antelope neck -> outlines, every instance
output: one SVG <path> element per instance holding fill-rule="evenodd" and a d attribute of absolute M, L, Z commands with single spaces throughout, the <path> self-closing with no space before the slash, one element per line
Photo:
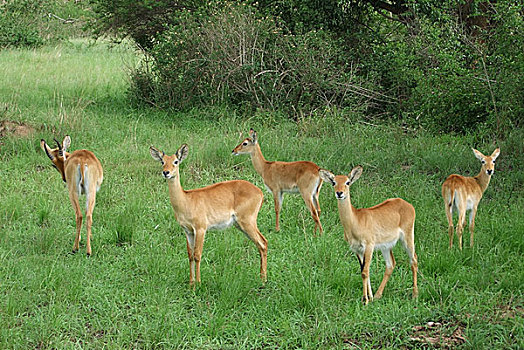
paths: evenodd
<path fill-rule="evenodd" d="M 487 175 L 485 169 L 482 168 L 478 175 L 477 174 L 474 178 L 480 187 L 481 191 L 484 192 L 487 188 L 490 182 L 491 176 Z"/>
<path fill-rule="evenodd" d="M 167 180 L 170 195 L 171 203 L 178 208 L 184 206 L 183 201 L 184 203 L 185 197 L 185 192 L 182 187 L 180 183 L 180 179 L 178 171 L 177 171 L 175 176 Z"/>
<path fill-rule="evenodd" d="M 258 144 L 256 144 L 255 149 L 255 150 L 251 155 L 252 162 L 255 169 L 262 177 L 264 172 L 264 171 L 268 162 L 265 159 Z"/>
<path fill-rule="evenodd" d="M 345 199 L 341 200 L 337 200 L 338 204 L 340 219 L 342 223 L 345 228 L 347 225 L 352 226 L 353 226 L 355 221 L 355 214 L 356 208 L 351 204 L 350 197 L 349 192 Z"/>

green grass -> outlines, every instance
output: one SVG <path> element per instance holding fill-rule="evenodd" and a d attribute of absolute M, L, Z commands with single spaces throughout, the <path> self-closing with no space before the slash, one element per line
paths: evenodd
<path fill-rule="evenodd" d="M 336 117 L 294 123 L 266 113 L 244 116 L 220 107 L 181 113 L 132 108 L 126 100 L 126 71 L 138 61 L 131 47 L 77 42 L 34 50 L 5 50 L 0 52 L 0 118 L 24 122 L 35 129 L 29 137 L 7 136 L 0 139 L 0 349 L 197 348 L 206 349 L 301 348 L 417 348 L 437 346 L 452 348 L 523 348 L 523 314 L 524 194 L 522 130 L 517 130 L 496 144 L 502 149 L 492 181 L 480 205 L 476 223 L 475 248 L 448 250 L 446 221 L 439 186 L 450 172 L 473 176 L 481 168 L 470 147 L 490 154 L 496 145 L 479 135 L 457 136 L 407 132 L 397 125 L 374 127 Z M 352 188 L 352 201 L 357 208 L 374 205 L 389 197 L 402 196 L 418 210 L 415 233 L 419 267 L 419 299 L 410 299 L 412 281 L 408 260 L 401 247 L 395 248 L 397 266 L 381 300 L 364 307 L 361 303 L 361 280 L 358 262 L 344 241 L 332 188 L 324 183 L 320 198 L 324 236 L 313 237 L 313 222 L 299 196 L 286 195 L 284 201 L 279 234 L 274 231 L 273 200 L 267 191 L 257 224 L 269 242 L 267 285 L 263 288 L 258 276 L 259 260 L 255 246 L 236 229 L 207 232 L 202 265 L 202 284 L 193 290 L 188 287 L 189 272 L 184 234 L 175 221 L 159 164 L 149 156 L 149 145 L 173 154 L 183 142 L 190 146 L 189 158 L 180 166 L 183 187 L 194 188 L 229 179 L 247 179 L 264 189 L 247 156 L 231 157 L 231 150 L 246 136 L 250 126 L 256 129 L 267 160 L 310 160 L 335 173 L 348 173 L 357 163 L 364 166 L 364 174 Z M 74 217 L 64 184 L 39 147 L 39 139 L 62 138 L 66 133 L 72 136 L 72 149 L 89 148 L 99 157 L 106 173 L 94 213 L 92 258 L 86 258 L 84 241 L 79 254 L 70 255 L 74 237 Z M 371 277 L 374 291 L 382 278 L 384 263 L 379 252 L 373 259 Z"/>

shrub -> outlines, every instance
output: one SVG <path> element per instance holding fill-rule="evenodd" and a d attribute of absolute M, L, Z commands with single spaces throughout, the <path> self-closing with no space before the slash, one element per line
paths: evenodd
<path fill-rule="evenodd" d="M 521 125 L 524 112 L 524 42 L 522 6 L 512 2 L 486 2 L 477 0 L 432 2 L 422 1 L 325 1 L 321 3 L 315 0 L 249 1 L 224 1 L 206 2 L 199 0 L 167 1 L 91 0 L 99 4 L 97 8 L 102 26 L 122 35 L 130 35 L 144 48 L 146 55 L 143 65 L 133 72 L 131 92 L 136 99 L 156 106 L 183 109 L 214 104 L 227 104 L 252 109 L 276 109 L 285 111 L 292 117 L 315 114 L 330 109 L 359 111 L 367 117 L 398 120 L 415 127 L 423 126 L 436 132 L 467 132 L 479 129 L 501 135 L 511 128 Z M 388 10 L 391 16 L 384 16 L 383 10 Z"/>
<path fill-rule="evenodd" d="M 154 38 L 165 31 L 168 27 L 176 21 L 177 13 L 183 9 L 192 10 L 196 10 L 205 3 L 203 1 L 195 0 L 161 0 L 157 1 L 143 0 L 91 0 L 96 17 L 90 24 L 96 35 L 107 34 L 112 34 L 123 37 L 130 36 L 138 45 L 147 50 L 151 49 L 154 44 Z"/>
<path fill-rule="evenodd" d="M 44 40 L 40 34 L 39 22 L 41 17 L 44 16 L 41 5 L 45 1 L 21 0 L 9 0 L 0 4 L 0 47 L 12 46 L 16 47 L 25 46 L 38 46 L 43 44 Z"/>
<path fill-rule="evenodd" d="M 199 12 L 185 11 L 178 15 L 177 22 L 158 37 L 153 48 L 149 51 L 150 59 L 143 67 L 134 73 L 133 88 L 137 97 L 151 104 L 182 109 L 209 104 L 223 104 L 246 105 L 252 108 L 284 109 L 293 116 L 335 106 L 340 107 L 362 108 L 370 97 L 376 97 L 370 89 L 365 89 L 355 73 L 357 69 L 347 58 L 342 44 L 324 31 L 311 31 L 302 35 L 284 35 L 271 18 L 258 16 L 250 5 L 227 3 L 228 5 Z"/>
<path fill-rule="evenodd" d="M 82 33 L 82 24 L 91 14 L 89 8 L 81 2 L 77 3 L 75 1 L 63 0 L 5 0 L 0 2 L 0 48 L 5 47 L 36 47 L 53 40 L 58 40 Z"/>
<path fill-rule="evenodd" d="M 460 21 L 453 3 L 436 12 L 426 14 L 415 11 L 410 23 L 400 27 L 394 24 L 382 27 L 381 36 L 390 40 L 373 42 L 367 59 L 362 59 L 365 64 L 365 70 L 374 72 L 380 79 L 381 85 L 387 93 L 396 96 L 399 103 L 380 107 L 389 112 L 386 116 L 396 116 L 409 125 L 422 125 L 436 132 L 458 132 L 463 133 L 479 129 L 490 130 L 492 134 L 502 135 L 509 127 L 521 124 L 524 101 L 522 75 L 524 67 L 523 19 L 518 12 L 517 6 L 508 3 L 496 4 L 496 11 L 482 14 L 488 18 L 489 25 L 484 28 L 474 28 L 475 36 L 468 29 L 466 23 Z"/>

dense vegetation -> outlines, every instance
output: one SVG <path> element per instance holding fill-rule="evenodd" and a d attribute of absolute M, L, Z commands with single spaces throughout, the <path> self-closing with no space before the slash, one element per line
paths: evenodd
<path fill-rule="evenodd" d="M 375 1 L 194 1 L 118 1 L 96 0 L 95 12 L 99 15 L 98 29 L 132 37 L 145 51 L 147 58 L 133 74 L 133 94 L 137 99 L 155 106 L 172 107 L 183 110 L 211 104 L 236 106 L 246 111 L 255 109 L 278 110 L 295 119 L 305 116 L 321 116 L 335 109 L 351 116 L 356 112 L 364 113 L 369 118 L 396 119 L 410 126 L 422 126 L 437 131 L 456 131 L 479 130 L 501 137 L 507 130 L 521 125 L 524 111 L 524 27 L 522 2 L 445 1 L 399 0 L 389 2 Z"/>
<path fill-rule="evenodd" d="M 89 19 L 93 17 L 93 13 L 85 1 L 53 0 L 4 0 L 0 2 L 0 49 L 8 47 L 37 47 L 46 43 L 55 42 L 71 37 L 83 35 L 85 27 Z"/>
<path fill-rule="evenodd" d="M 140 65 L 131 71 L 130 99 L 161 108 L 184 110 L 212 105 L 232 107 L 241 113 L 250 113 L 256 110 L 277 111 L 295 120 L 306 117 L 326 117 L 334 111 L 351 119 L 396 120 L 410 127 L 422 127 L 438 132 L 482 132 L 493 137 L 501 137 L 511 128 L 521 126 L 524 113 L 524 5 L 521 0 L 490 2 L 479 0 L 446 1 L 408 0 L 323 1 L 267 0 L 260 1 L 136 0 L 8 0 L 0 3 L 0 47 L 37 46 L 87 29 L 83 35 L 128 37 L 141 47 L 145 55 Z"/>

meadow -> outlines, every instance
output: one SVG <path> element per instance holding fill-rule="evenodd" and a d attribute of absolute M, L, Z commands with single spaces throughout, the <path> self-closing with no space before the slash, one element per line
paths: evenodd
<path fill-rule="evenodd" d="M 187 348 L 210 349 L 303 349 L 519 348 L 524 348 L 524 268 L 521 260 L 524 253 L 523 131 L 517 128 L 497 143 L 483 133 L 463 135 L 433 134 L 396 125 L 375 125 L 355 116 L 334 113 L 330 118 L 309 118 L 294 122 L 266 111 L 243 115 L 224 107 L 178 112 L 133 107 L 126 96 L 128 70 L 137 63 L 138 56 L 131 46 L 73 40 L 63 44 L 35 49 L 0 50 L 0 121 L 16 121 L 0 133 L 0 349 L 138 349 Z M 415 236 L 419 267 L 419 298 L 411 299 L 412 278 L 407 257 L 400 245 L 394 249 L 397 265 L 381 299 L 364 306 L 361 301 L 362 288 L 359 263 L 344 240 L 332 187 L 324 183 L 320 197 L 324 235 L 313 235 L 314 223 L 299 196 L 285 195 L 279 233 L 274 230 L 273 200 L 247 156 L 231 156 L 232 149 L 247 136 L 249 128 L 256 129 L 263 153 L 268 160 L 309 160 L 335 173 L 346 174 L 356 165 L 362 165 L 365 173 L 352 187 L 352 203 L 357 207 L 369 207 L 391 197 L 401 197 L 413 204 L 417 212 Z M 188 190 L 229 179 L 246 179 L 264 190 L 264 203 L 258 218 L 259 229 L 268 240 L 268 283 L 260 283 L 258 253 L 253 243 L 235 228 L 207 232 L 201 269 L 202 283 L 192 290 L 188 285 L 189 273 L 184 232 L 175 221 L 159 163 L 150 158 L 149 145 L 173 155 L 183 142 L 189 145 L 189 155 L 180 168 L 182 186 Z M 61 140 L 67 133 L 72 139 L 71 150 L 87 148 L 97 154 L 106 172 L 93 217 L 92 257 L 86 257 L 84 239 L 78 254 L 71 254 L 75 227 L 74 215 L 63 182 L 39 146 L 40 138 Z M 481 165 L 471 150 L 472 146 L 488 155 L 498 146 L 501 150 L 492 180 L 480 204 L 476 221 L 475 246 L 470 248 L 466 229 L 464 250 L 448 249 L 447 224 L 439 188 L 448 174 L 477 175 Z M 384 259 L 376 252 L 371 267 L 371 283 L 375 291 L 384 273 Z M 16 132 L 16 125 L 24 126 L 24 132 Z"/>

